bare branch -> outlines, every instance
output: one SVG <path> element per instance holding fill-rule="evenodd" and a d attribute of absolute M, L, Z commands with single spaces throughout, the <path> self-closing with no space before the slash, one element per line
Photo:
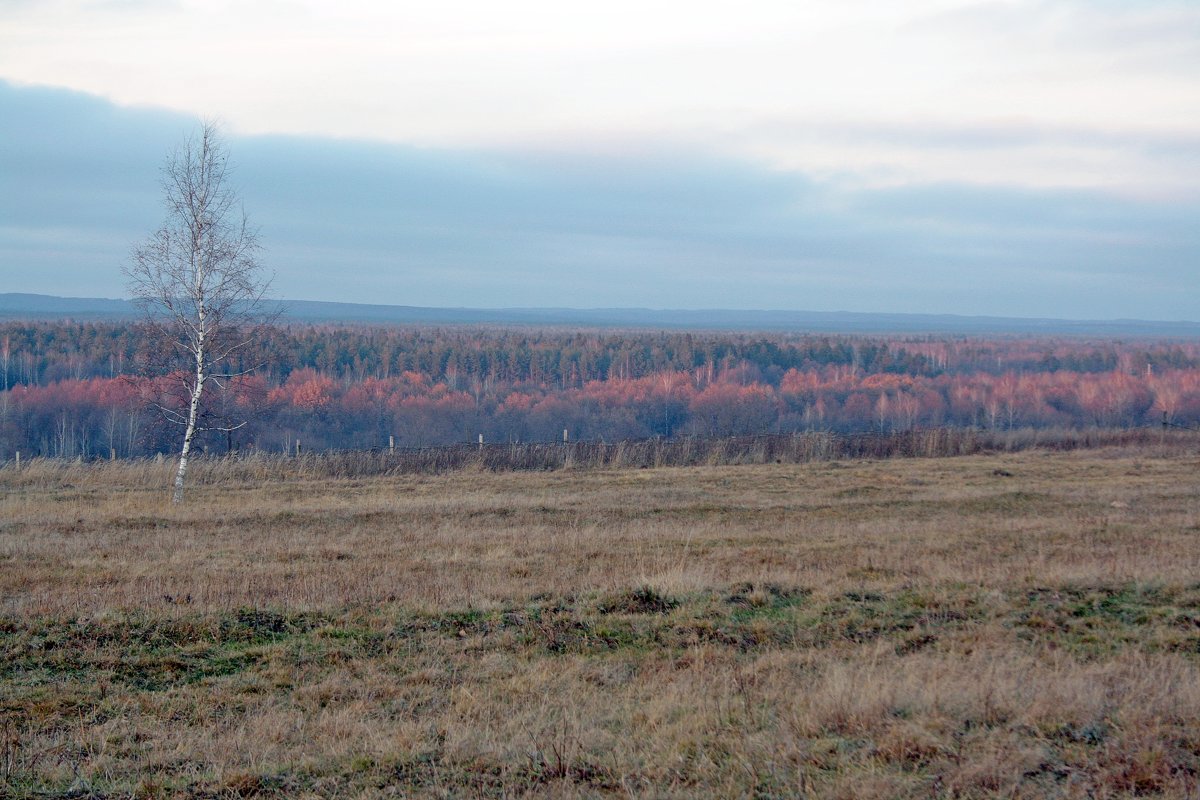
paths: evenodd
<path fill-rule="evenodd" d="M 197 429 L 201 431 L 226 432 L 226 433 L 238 430 L 246 425 L 247 423 L 243 421 L 234 425 L 226 427 L 222 426 L 202 426 Z"/>
<path fill-rule="evenodd" d="M 161 228 L 135 249 L 125 272 L 129 294 L 144 313 L 148 330 L 162 343 L 160 371 L 174 377 L 187 410 L 172 408 L 159 401 L 152 403 L 168 421 L 185 426 L 175 486 L 174 501 L 181 501 L 189 454 L 196 434 L 207 430 L 227 432 L 242 428 L 245 423 L 211 423 L 212 412 L 206 407 L 204 388 L 209 381 L 224 390 L 220 381 L 246 375 L 253 369 L 231 369 L 225 365 L 234 354 L 255 340 L 247 328 L 274 317 L 265 299 L 271 282 L 258 260 L 260 248 L 257 229 L 252 227 L 229 181 L 232 169 L 227 150 L 214 123 L 207 122 L 169 155 L 161 172 L 166 218 Z"/>

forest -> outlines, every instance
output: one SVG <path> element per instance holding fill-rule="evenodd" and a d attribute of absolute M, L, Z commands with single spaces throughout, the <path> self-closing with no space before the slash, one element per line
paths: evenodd
<path fill-rule="evenodd" d="M 203 419 L 215 429 L 198 439 L 201 450 L 214 455 L 256 449 L 278 452 L 301 446 L 307 451 L 428 446 L 463 442 L 610 441 L 656 437 L 719 436 L 810 431 L 889 432 L 945 426 L 991 430 L 1119 428 L 1200 424 L 1200 341 L 1058 337 L 876 336 L 543 329 L 289 324 L 269 328 L 239 353 L 233 372 L 253 370 L 207 391 Z M 172 452 L 179 435 L 160 412 L 181 402 L 174 376 L 153 374 L 146 334 L 136 323 L 7 322 L 0 325 L 0 459 L 27 456 L 98 458 L 136 457 Z"/>

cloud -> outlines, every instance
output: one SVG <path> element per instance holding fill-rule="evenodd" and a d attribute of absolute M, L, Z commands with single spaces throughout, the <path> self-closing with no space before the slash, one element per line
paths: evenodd
<path fill-rule="evenodd" d="M 747 161 L 646 146 L 630 154 L 510 149 L 439 149 L 303 136 L 231 136 L 236 180 L 252 220 L 260 226 L 278 291 L 288 298 L 444 306 L 709 307 L 922 312 L 1094 318 L 1200 319 L 1198 203 L 1131 198 L 1110 191 L 983 186 L 952 182 L 880 186 L 767 169 Z M 8 290 L 105 297 L 124 294 L 119 270 L 133 245 L 161 221 L 157 171 L 166 153 L 196 124 L 192 117 L 143 108 L 125 108 L 79 93 L 0 84 L 0 220 L 0 257 Z"/>
<path fill-rule="evenodd" d="M 298 0 L 233 5 L 216 3 L 48 2 L 0 6 L 0 76 L 14 81 L 74 87 L 124 103 L 171 107 L 222 116 L 238 132 L 369 138 L 430 148 L 471 150 L 566 149 L 582 152 L 619 144 L 695 150 L 813 176 L 855 175 L 875 184 L 950 182 L 1055 188 L 1104 187 L 1131 195 L 1178 195 L 1200 184 L 1195 155 L 1200 122 L 1200 6 L 1188 0 L 914 0 L 902 3 L 868 0 L 685 4 L 668 0 L 617 0 L 585 8 L 542 0 L 448 3 L 313 2 Z"/>

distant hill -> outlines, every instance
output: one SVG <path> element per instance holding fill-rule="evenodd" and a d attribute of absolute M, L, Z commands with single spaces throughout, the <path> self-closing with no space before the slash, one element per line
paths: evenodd
<path fill-rule="evenodd" d="M 94 298 L 68 298 L 36 294 L 0 293 L 0 319 L 56 319 L 69 318 L 79 320 L 116 319 L 134 316 L 136 312 L 129 300 Z"/>
<path fill-rule="evenodd" d="M 442 308 L 359 304 L 313 301 L 285 301 L 284 317 L 299 322 L 345 323 L 471 325 L 515 325 L 596 328 L 649 328 L 742 331 L 784 331 L 834 333 L 879 333 L 1088 335 L 1187 338 L 1200 338 L 1200 322 L 1183 321 L 1107 320 L 1074 320 L 917 314 L 893 314 L 767 310 L 686 310 L 621 308 L 599 309 L 547 308 Z M 100 321 L 137 318 L 136 310 L 128 299 L 72 298 L 32 294 L 0 293 L 0 319 Z"/>

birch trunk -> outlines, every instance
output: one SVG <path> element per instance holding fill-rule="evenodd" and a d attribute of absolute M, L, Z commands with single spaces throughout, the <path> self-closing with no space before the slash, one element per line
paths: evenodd
<path fill-rule="evenodd" d="M 205 382 L 209 374 L 206 363 L 206 321 L 205 262 L 200 255 L 203 246 L 204 224 L 202 220 L 197 223 L 192 244 L 192 255 L 194 275 L 193 299 L 195 303 L 197 319 L 191 348 L 195 361 L 195 382 L 190 393 L 189 412 L 171 501 L 176 504 L 183 503 L 184 486 L 192 442 L 196 432 L 201 398 Z"/>
<path fill-rule="evenodd" d="M 182 502 L 184 493 L 184 485 L 192 442 L 195 435 L 201 396 L 203 388 L 203 370 L 198 366 L 196 383 L 191 394 L 189 413 L 175 480 L 172 501 L 177 504 Z M 198 364 L 202 357 L 198 356 Z"/>

